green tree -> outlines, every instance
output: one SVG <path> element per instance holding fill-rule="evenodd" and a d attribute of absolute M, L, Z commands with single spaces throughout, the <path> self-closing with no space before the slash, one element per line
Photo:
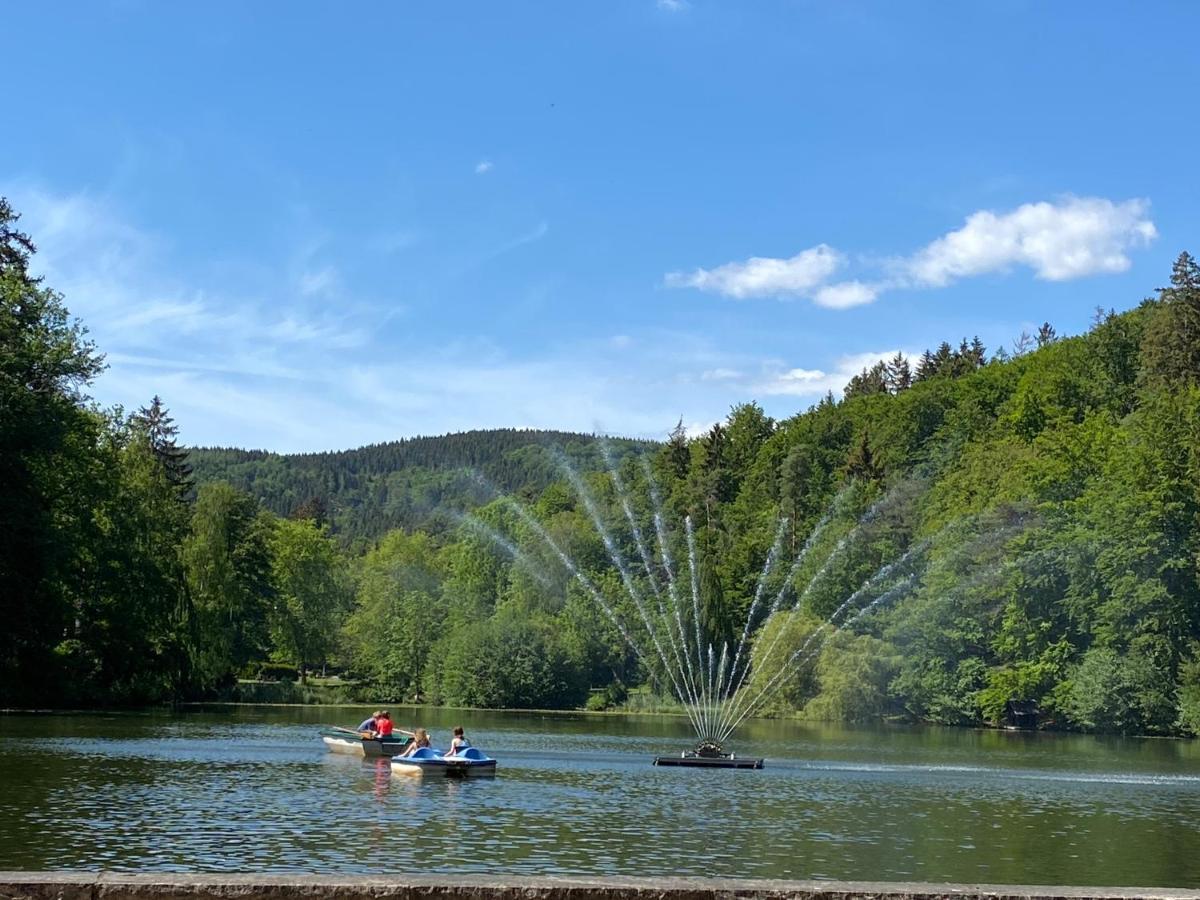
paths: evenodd
<path fill-rule="evenodd" d="M 352 670 L 370 685 L 377 696 L 392 701 L 407 701 L 418 694 L 434 643 L 446 627 L 447 608 L 441 596 L 443 574 L 439 554 L 428 535 L 394 531 L 385 536 L 378 547 L 368 553 L 357 565 L 355 609 L 346 622 L 343 633 L 347 654 Z"/>
<path fill-rule="evenodd" d="M 889 695 L 889 685 L 900 666 L 900 657 L 894 647 L 869 635 L 838 632 L 823 645 L 817 661 L 815 675 L 819 686 L 818 693 L 804 707 L 803 714 L 807 718 L 831 721 L 855 722 L 877 720 L 893 710 L 893 702 Z"/>
<path fill-rule="evenodd" d="M 1159 300 L 1148 321 L 1142 343 L 1142 375 L 1151 384 L 1178 386 L 1200 383 L 1200 266 L 1190 254 L 1183 251 L 1174 263 L 1170 287 L 1161 290 Z"/>
<path fill-rule="evenodd" d="M 269 618 L 270 630 L 276 654 L 296 665 L 303 682 L 311 665 L 321 662 L 334 647 L 338 630 L 349 609 L 352 594 L 346 564 L 335 543 L 326 532 L 309 520 L 275 520 L 271 539 L 272 573 L 277 596 Z"/>
<path fill-rule="evenodd" d="M 266 619 L 275 600 L 270 551 L 273 524 L 271 515 L 262 510 L 257 500 L 225 483 L 202 485 L 197 496 L 183 552 L 190 601 L 187 637 L 190 659 L 190 686 L 201 693 L 231 680 L 248 662 L 266 657 L 269 645 Z"/>
<path fill-rule="evenodd" d="M 586 673 L 581 661 L 573 656 L 551 622 L 543 619 L 527 620 L 502 617 L 467 625 L 446 636 L 438 645 L 437 662 L 428 670 L 427 683 L 430 695 L 441 702 L 456 706 L 479 706 L 493 708 L 569 708 L 581 706 L 587 697 L 588 687 Z"/>
<path fill-rule="evenodd" d="M 81 565 L 91 524 L 89 506 L 95 491 L 96 450 L 104 425 L 101 419 L 82 408 L 83 390 L 103 367 L 102 359 L 79 322 L 71 318 L 60 295 L 29 274 L 28 265 L 35 246 L 16 226 L 18 217 L 6 200 L 0 198 L 0 536 L 0 692 L 0 704 L 42 703 L 56 688 L 54 647 L 67 635 L 79 597 Z"/>

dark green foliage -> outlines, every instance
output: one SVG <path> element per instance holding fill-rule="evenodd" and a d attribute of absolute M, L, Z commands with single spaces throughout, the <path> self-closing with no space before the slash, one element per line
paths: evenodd
<path fill-rule="evenodd" d="M 328 522 L 342 544 L 361 550 L 395 528 L 445 533 L 457 528 L 455 512 L 485 504 L 499 492 L 535 496 L 562 477 L 555 454 L 561 452 L 586 472 L 603 468 L 594 437 L 566 432 L 498 429 L 400 440 L 347 451 L 285 455 L 263 451 L 216 448 L 193 448 L 189 456 L 197 483 L 223 481 L 258 498 L 267 509 L 280 516 L 317 518 L 320 523 Z M 619 453 L 647 445 L 625 440 L 611 441 Z"/>
<path fill-rule="evenodd" d="M 60 658 L 53 648 L 67 636 L 82 589 L 80 565 L 94 527 L 89 509 L 97 478 L 106 478 L 94 451 L 105 426 L 99 417 L 81 408 L 79 394 L 102 367 L 102 360 L 79 323 L 71 319 L 59 295 L 29 275 L 27 267 L 34 244 L 16 228 L 17 217 L 6 201 L 0 200 L 0 623 L 0 705 L 42 702 L 52 691 Z"/>
<path fill-rule="evenodd" d="M 159 396 L 155 395 L 150 405 L 142 408 L 131 417 L 131 422 L 143 436 L 155 458 L 182 499 L 186 499 L 193 489 L 192 468 L 188 462 L 188 451 L 177 445 L 178 429 Z"/>
<path fill-rule="evenodd" d="M 437 658 L 427 671 L 426 685 L 431 699 L 448 705 L 499 708 L 556 708 L 581 706 L 587 697 L 588 683 L 581 662 L 573 656 L 550 622 L 543 620 L 521 620 L 505 616 L 465 625 L 448 635 L 437 647 Z"/>
<path fill-rule="evenodd" d="M 1142 366 L 1144 377 L 1148 382 L 1170 388 L 1200 384 L 1200 266 L 1189 253 L 1180 254 L 1173 267 L 1170 287 L 1161 290 L 1158 302 L 1152 306 L 1142 343 Z"/>

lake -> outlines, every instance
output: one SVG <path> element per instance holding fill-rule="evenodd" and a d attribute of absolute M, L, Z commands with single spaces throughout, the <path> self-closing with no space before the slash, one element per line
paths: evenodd
<path fill-rule="evenodd" d="M 310 872 L 352 874 L 425 873 L 506 873 L 540 875 L 684 875 L 1200 887 L 1200 742 L 926 728 L 848 728 L 761 721 L 745 724 L 731 744 L 739 755 L 767 757 L 763 771 L 693 770 L 650 766 L 653 755 L 677 753 L 695 743 L 684 718 L 392 709 L 401 727 L 426 726 L 444 747 L 452 725 L 463 724 L 474 744 L 500 761 L 497 778 L 466 781 L 392 776 L 386 762 L 329 753 L 315 733 L 318 723 L 356 725 L 365 709 L 236 707 L 173 713 L 0 716 L 0 869 L 48 870 Z"/>

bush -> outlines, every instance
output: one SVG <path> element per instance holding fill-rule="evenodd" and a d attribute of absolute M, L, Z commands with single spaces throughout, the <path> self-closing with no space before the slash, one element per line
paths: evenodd
<path fill-rule="evenodd" d="M 1176 713 L 1171 679 L 1155 663 L 1151 656 L 1135 648 L 1123 654 L 1114 649 L 1097 647 L 1088 651 L 1069 679 L 1056 688 L 1056 705 L 1076 728 L 1129 734 L 1167 731 Z"/>
<path fill-rule="evenodd" d="M 298 676 L 297 668 L 292 665 L 268 662 L 262 664 L 258 669 L 258 675 L 259 679 L 269 681 L 295 681 Z"/>
<path fill-rule="evenodd" d="M 428 691 L 433 701 L 456 706 L 474 706 L 492 708 L 578 708 L 585 700 L 589 691 L 583 663 L 568 650 L 559 634 L 549 622 L 491 619 L 458 629 L 439 642 L 440 665 L 428 669 Z"/>
<path fill-rule="evenodd" d="M 587 699 L 585 707 L 588 711 L 596 712 L 608 710 L 618 706 L 626 701 L 628 697 L 628 691 L 623 683 L 617 681 L 605 687 L 592 690 Z"/>

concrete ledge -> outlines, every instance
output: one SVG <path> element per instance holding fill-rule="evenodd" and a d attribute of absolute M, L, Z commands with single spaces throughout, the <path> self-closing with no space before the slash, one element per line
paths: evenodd
<path fill-rule="evenodd" d="M 1200 891 L 1162 888 L 1085 887 L 802 881 L 683 878 L 526 878 L 503 876 L 442 876 L 349 877 L 292 875 L 176 875 L 37 872 L 0 872 L 0 900 L 1200 900 Z"/>

